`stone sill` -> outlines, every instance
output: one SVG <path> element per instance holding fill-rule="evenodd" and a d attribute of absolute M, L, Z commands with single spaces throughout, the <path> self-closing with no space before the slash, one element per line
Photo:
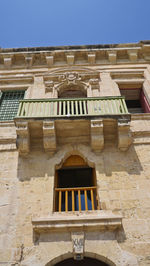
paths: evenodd
<path fill-rule="evenodd" d="M 117 229 L 122 227 L 122 216 L 117 216 L 112 213 L 113 212 L 105 211 L 89 211 L 87 212 L 62 213 L 55 213 L 50 216 L 45 217 L 33 218 L 32 219 L 33 230 L 36 232 L 58 231 L 72 231 L 76 230 L 81 231 L 79 230 L 86 231 L 104 231 L 106 230 L 113 231 Z"/>

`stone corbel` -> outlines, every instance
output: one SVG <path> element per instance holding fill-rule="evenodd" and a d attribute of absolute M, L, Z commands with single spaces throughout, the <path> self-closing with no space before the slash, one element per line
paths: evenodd
<path fill-rule="evenodd" d="M 56 141 L 55 126 L 54 121 L 46 120 L 47 121 L 43 121 L 43 143 L 45 152 L 49 152 L 53 154 L 55 152 L 56 148 Z"/>
<path fill-rule="evenodd" d="M 103 125 L 103 121 L 99 119 L 100 120 L 91 120 L 91 147 L 93 151 L 98 152 L 102 151 L 102 150 L 104 147 L 104 138 Z"/>
<path fill-rule="evenodd" d="M 22 122 L 16 122 L 16 132 L 18 136 L 17 145 L 19 150 L 19 154 L 22 155 L 27 155 L 29 153 L 30 149 L 30 138 L 29 133 L 28 122 L 24 122 L 20 121 Z"/>
<path fill-rule="evenodd" d="M 46 60 L 47 64 L 49 67 L 53 65 L 54 61 L 54 56 L 52 55 L 46 55 Z"/>
<path fill-rule="evenodd" d="M 128 122 L 120 121 L 119 119 L 118 124 L 118 148 L 122 151 L 126 151 L 128 149 L 132 142 L 131 132 L 130 131 L 130 122 Z"/>
<path fill-rule="evenodd" d="M 95 53 L 89 53 L 88 56 L 88 63 L 91 64 L 95 64 L 95 61 L 96 57 Z"/>
<path fill-rule="evenodd" d="M 33 62 L 33 55 L 31 54 L 24 54 L 25 59 L 25 63 L 27 67 L 31 67 Z"/>
<path fill-rule="evenodd" d="M 74 55 L 72 54 L 73 55 L 69 54 L 67 55 L 66 56 L 67 60 L 67 64 L 72 65 L 74 64 Z"/>
<path fill-rule="evenodd" d="M 48 92 L 53 92 L 54 86 L 54 82 L 52 81 L 48 81 L 50 82 L 45 82 L 45 90 L 46 94 Z"/>
<path fill-rule="evenodd" d="M 116 63 L 117 55 L 117 51 L 107 51 L 108 57 L 109 62 L 113 64 L 114 63 Z"/>
<path fill-rule="evenodd" d="M 136 62 L 137 60 L 138 54 L 138 50 L 128 50 L 129 61 L 130 60 L 132 62 Z"/>
<path fill-rule="evenodd" d="M 4 62 L 4 66 L 7 68 L 11 67 L 12 63 L 12 61 L 13 55 L 9 54 L 7 54 L 5 55 L 4 53 L 3 58 Z"/>
<path fill-rule="evenodd" d="M 79 260 L 83 259 L 84 251 L 85 241 L 84 232 L 72 232 L 71 235 L 72 242 L 72 246 L 74 257 L 74 259 Z"/>
<path fill-rule="evenodd" d="M 89 85 L 90 85 L 92 90 L 96 89 L 100 90 L 100 88 L 99 79 L 90 79 L 89 81 Z"/>

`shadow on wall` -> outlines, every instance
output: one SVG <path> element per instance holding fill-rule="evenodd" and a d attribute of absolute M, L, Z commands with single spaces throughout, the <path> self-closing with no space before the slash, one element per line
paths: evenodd
<path fill-rule="evenodd" d="M 114 231 L 110 231 L 92 232 L 85 232 L 85 240 L 92 241 L 111 241 L 115 240 L 119 243 L 121 243 L 125 241 L 126 239 L 125 233 L 123 227 Z M 47 233 L 49 232 L 39 232 L 41 233 L 34 232 L 33 235 L 33 239 L 34 245 L 39 245 L 40 242 L 54 242 L 54 238 L 56 243 L 57 242 L 60 243 L 61 241 L 70 242 L 71 240 L 70 236 L 71 237 L 70 233 L 58 232 L 60 233 L 53 232 Z"/>
<path fill-rule="evenodd" d="M 106 148 L 103 152 L 102 154 L 103 158 L 103 162 L 98 164 L 96 170 L 98 170 L 99 174 L 104 174 L 107 176 L 112 176 L 112 173 L 126 172 L 127 173 L 130 175 L 140 175 L 141 171 L 143 171 L 143 169 L 137 154 L 135 149 L 133 145 L 125 152 L 121 152 L 114 148 Z"/>
<path fill-rule="evenodd" d="M 84 150 L 83 157 L 85 160 L 87 157 L 88 165 L 90 161 L 93 168 L 94 164 L 96 168 L 99 174 L 103 174 L 107 176 L 112 176 L 112 173 L 116 173 L 123 172 L 127 173 L 130 175 L 139 175 L 143 169 L 135 149 L 133 145 L 125 152 L 121 152 L 116 148 L 109 147 L 104 149 L 101 153 L 97 154 L 93 153 L 87 146 Z M 30 153 L 27 157 L 23 157 L 19 156 L 18 163 L 18 179 L 21 181 L 29 180 L 32 178 L 50 176 L 54 176 L 56 164 L 57 165 L 61 163 L 63 157 L 65 157 L 66 153 L 63 149 L 55 153 L 53 157 L 43 152 L 34 152 Z M 69 155 L 74 154 L 73 148 L 70 149 L 72 151 L 68 150 Z M 81 156 L 81 152 L 79 155 Z"/>

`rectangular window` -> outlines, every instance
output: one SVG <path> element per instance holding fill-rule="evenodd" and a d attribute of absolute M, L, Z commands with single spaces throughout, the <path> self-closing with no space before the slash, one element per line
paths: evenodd
<path fill-rule="evenodd" d="M 19 100 L 23 99 L 25 91 L 9 91 L 5 92 L 2 92 L 1 98 L 0 101 L 0 120 L 3 121 L 13 120 L 17 113 L 19 105 Z"/>

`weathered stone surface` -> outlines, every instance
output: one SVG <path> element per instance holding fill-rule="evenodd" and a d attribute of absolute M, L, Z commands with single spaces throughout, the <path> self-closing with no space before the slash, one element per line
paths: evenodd
<path fill-rule="evenodd" d="M 118 124 L 118 118 L 98 120 L 92 119 L 91 123 L 85 119 L 80 120 L 57 121 L 55 129 L 55 122 L 49 119 L 45 120 L 41 117 L 38 121 L 29 119 L 16 124 L 17 132 L 13 122 L 0 122 L 0 129 L 0 264 L 10 266 L 14 265 L 27 266 L 51 266 L 65 259 L 73 257 L 80 250 L 83 257 L 88 256 L 104 261 L 109 265 L 124 266 L 144 266 L 150 264 L 150 210 L 149 206 L 150 198 L 150 131 L 149 114 L 132 114 L 131 119 L 131 127 L 127 124 Z M 0 70 L 0 85 L 2 90 L 26 88 L 25 97 L 31 99 L 58 97 L 59 91 L 75 85 L 86 92 L 88 97 L 97 96 L 120 96 L 119 85 L 131 83 L 143 85 L 143 90 L 150 103 L 150 84 L 149 45 L 140 43 L 131 47 L 140 49 L 128 49 L 130 45 L 120 45 L 120 47 L 103 47 L 93 52 L 86 47 L 80 47 L 82 51 L 70 51 L 58 50 L 53 54 L 47 51 L 36 54 L 36 49 L 31 53 L 16 51 L 10 51 L 10 56 L 2 55 L 3 60 Z M 56 171 L 70 155 L 78 155 L 82 157 L 89 167 L 95 168 L 97 191 L 100 210 L 84 212 L 54 212 L 54 192 L 56 181 Z M 82 234 L 83 245 L 72 247 L 72 235 L 76 236 Z M 39 223 L 44 219 L 44 228 L 40 229 L 34 224 L 35 218 Z M 55 225 L 57 229 L 51 226 L 51 230 L 47 229 L 51 220 L 55 220 Z M 45 65 L 40 61 L 41 55 L 45 58 Z M 16 145 L 17 134 L 19 136 L 18 149 Z M 7 54 L 5 49 L 1 49 L 0 53 Z M 140 59 L 139 53 L 144 53 Z M 123 152 L 119 150 L 118 145 L 121 150 L 127 150 Z M 17 60 L 21 60 L 20 66 Z M 37 56 L 38 60 L 34 61 Z M 39 65 L 35 64 L 39 61 Z"/>

